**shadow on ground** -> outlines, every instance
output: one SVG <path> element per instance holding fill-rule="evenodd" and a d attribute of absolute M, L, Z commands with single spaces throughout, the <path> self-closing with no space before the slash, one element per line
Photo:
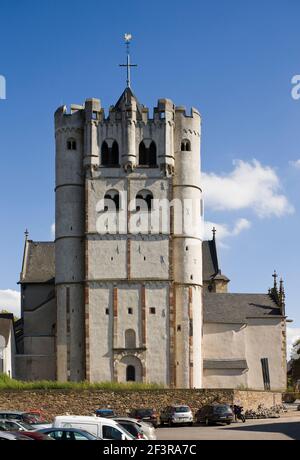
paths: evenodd
<path fill-rule="evenodd" d="M 281 422 L 264 424 L 260 424 L 254 425 L 253 424 L 249 425 L 246 423 L 242 425 L 232 425 L 229 427 L 225 427 L 222 429 L 228 430 L 241 431 L 256 432 L 279 433 L 283 434 L 295 440 L 300 440 L 300 421 L 294 422 L 285 422 Z"/>

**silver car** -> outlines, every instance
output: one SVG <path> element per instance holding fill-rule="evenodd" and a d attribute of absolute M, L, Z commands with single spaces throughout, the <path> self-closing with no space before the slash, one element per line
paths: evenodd
<path fill-rule="evenodd" d="M 189 406 L 183 405 L 176 405 L 172 406 L 168 406 L 161 412 L 160 416 L 160 420 L 162 425 L 166 423 L 170 426 L 173 424 L 187 424 L 192 425 L 193 423 L 193 415 L 191 410 Z"/>
<path fill-rule="evenodd" d="M 113 419 L 119 423 L 125 422 L 123 423 L 130 422 L 136 424 L 142 432 L 144 436 L 145 439 L 150 440 L 157 440 L 156 431 L 152 424 L 133 418 L 129 417 L 113 417 L 115 418 Z"/>
<path fill-rule="evenodd" d="M 35 429 L 32 425 L 28 424 L 27 423 L 20 420 L 8 419 L 0 419 L 0 429 L 2 428 L 8 431 L 35 431 Z"/>

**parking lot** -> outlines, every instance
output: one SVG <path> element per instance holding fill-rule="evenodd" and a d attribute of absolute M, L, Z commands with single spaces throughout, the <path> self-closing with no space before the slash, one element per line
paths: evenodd
<path fill-rule="evenodd" d="M 247 420 L 246 423 L 233 423 L 229 426 L 226 425 L 204 426 L 205 425 L 189 427 L 182 426 L 157 428 L 157 439 L 160 440 L 300 440 L 300 415 L 297 416 L 281 417 L 278 419 L 252 420 Z"/>

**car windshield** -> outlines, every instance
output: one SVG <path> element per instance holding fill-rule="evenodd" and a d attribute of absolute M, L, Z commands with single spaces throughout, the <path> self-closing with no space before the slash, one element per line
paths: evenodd
<path fill-rule="evenodd" d="M 230 406 L 222 405 L 221 405 L 219 406 L 214 407 L 214 412 L 218 414 L 221 413 L 229 412 L 230 414 L 231 410 L 229 407 Z"/>
<path fill-rule="evenodd" d="M 142 409 L 140 410 L 136 410 L 136 415 L 137 415 L 141 417 L 148 417 L 152 415 L 153 411 L 152 409 Z"/>
<path fill-rule="evenodd" d="M 130 433 L 121 425 L 118 423 L 117 425 L 120 430 L 121 431 L 129 437 L 133 440 L 136 438 Z"/>
<path fill-rule="evenodd" d="M 190 412 L 190 408 L 186 406 L 182 406 L 178 407 L 175 407 L 174 410 L 175 413 L 183 413 Z"/>
<path fill-rule="evenodd" d="M 35 423 L 41 422 L 45 421 L 45 419 L 41 414 L 34 412 L 28 412 L 24 414 L 24 417 L 27 417 L 35 421 Z"/>
<path fill-rule="evenodd" d="M 25 431 L 32 431 L 32 426 L 24 422 L 18 421 L 8 420 L 5 422 L 5 426 L 7 427 L 11 430 L 18 430 L 22 427 Z"/>

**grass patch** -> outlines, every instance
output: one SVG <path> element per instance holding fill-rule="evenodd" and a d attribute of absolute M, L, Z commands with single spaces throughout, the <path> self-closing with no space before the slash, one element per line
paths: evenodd
<path fill-rule="evenodd" d="M 164 385 L 157 384 L 134 382 L 123 383 L 115 382 L 106 382 L 90 383 L 86 381 L 80 382 L 64 382 L 41 380 L 43 381 L 24 381 L 12 379 L 5 374 L 0 374 L 0 391 L 3 390 L 97 390 L 120 391 L 125 391 L 130 390 L 134 391 L 155 390 L 163 389 Z"/>

